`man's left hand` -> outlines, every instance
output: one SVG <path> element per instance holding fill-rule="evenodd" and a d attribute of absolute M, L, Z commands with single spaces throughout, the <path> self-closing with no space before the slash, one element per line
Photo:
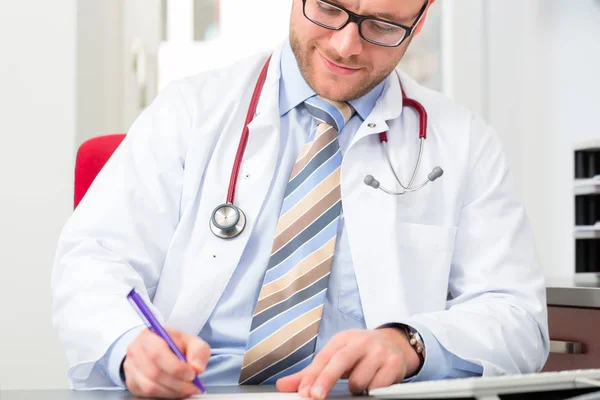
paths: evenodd
<path fill-rule="evenodd" d="M 349 390 L 354 394 L 359 394 L 367 390 L 388 386 L 392 384 L 402 382 L 406 376 L 412 376 L 419 367 L 420 361 L 417 354 L 410 345 L 407 336 L 403 331 L 393 328 L 387 328 L 376 330 L 351 330 L 342 332 L 333 337 L 327 345 L 316 355 L 311 364 L 298 373 L 277 380 L 277 390 L 284 392 L 297 392 L 304 398 L 325 399 L 339 379 L 348 379 Z"/>

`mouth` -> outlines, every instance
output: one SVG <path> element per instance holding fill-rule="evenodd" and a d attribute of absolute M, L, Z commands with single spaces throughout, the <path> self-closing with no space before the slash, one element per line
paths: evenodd
<path fill-rule="evenodd" d="M 346 76 L 354 74 L 361 70 L 363 68 L 352 68 L 341 65 L 334 62 L 330 60 L 319 51 L 317 49 L 317 52 L 321 58 L 322 62 L 326 69 L 335 74 L 342 75 Z"/>

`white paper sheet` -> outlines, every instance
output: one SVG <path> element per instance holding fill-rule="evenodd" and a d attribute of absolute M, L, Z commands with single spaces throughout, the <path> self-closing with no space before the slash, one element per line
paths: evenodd
<path fill-rule="evenodd" d="M 242 398 L 247 399 L 274 400 L 297 399 L 303 399 L 296 393 L 280 393 L 276 392 L 268 393 L 242 393 L 220 394 L 212 394 L 209 392 L 207 393 L 191 396 L 192 398 L 201 399 L 213 399 L 226 400 L 231 399 L 238 400 Z"/>

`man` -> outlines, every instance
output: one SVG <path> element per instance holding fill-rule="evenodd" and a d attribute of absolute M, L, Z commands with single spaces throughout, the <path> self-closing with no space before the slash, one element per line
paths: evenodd
<path fill-rule="evenodd" d="M 498 138 L 479 118 L 394 71 L 424 18 L 428 4 L 420 0 L 293 0 L 290 39 L 271 54 L 260 55 L 219 71 L 202 74 L 170 85 L 140 117 L 67 223 L 60 239 L 53 276 L 54 318 L 70 362 L 69 379 L 75 389 L 127 387 L 134 395 L 173 398 L 199 393 L 191 381 L 198 373 L 206 385 L 277 384 L 278 390 L 323 399 L 339 379 L 348 379 L 349 389 L 355 393 L 404 381 L 540 371 L 548 354 L 544 282 L 523 207 L 516 196 Z M 410 178 L 419 153 L 419 119 L 402 96 L 403 91 L 428 110 L 427 141 L 421 163 L 428 172 L 438 164 L 445 168 L 444 176 L 420 190 L 396 198 L 363 184 L 364 176 L 371 173 L 383 182 L 395 180 L 377 134 L 387 130 L 391 164 L 402 179 Z M 208 223 L 216 205 L 224 203 L 241 134 L 255 84 L 269 55 L 268 71 L 243 155 L 232 203 L 244 211 L 246 226 L 239 236 L 224 240 L 212 234 Z M 160 338 L 146 329 L 125 298 L 132 286 L 145 297 L 188 359 L 188 364 L 179 361 Z"/>

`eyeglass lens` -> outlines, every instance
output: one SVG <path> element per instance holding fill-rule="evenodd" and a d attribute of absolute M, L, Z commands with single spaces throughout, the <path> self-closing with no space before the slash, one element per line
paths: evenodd
<path fill-rule="evenodd" d="M 397 46 L 402 42 L 407 34 L 407 30 L 401 27 L 378 20 L 366 18 L 361 22 L 360 32 L 363 38 L 368 41 L 385 46 Z M 346 24 L 350 17 L 348 13 L 344 10 L 328 3 L 318 0 L 305 0 L 304 7 L 304 11 L 307 18 L 313 22 L 326 28 L 335 30 L 339 29 Z"/>

